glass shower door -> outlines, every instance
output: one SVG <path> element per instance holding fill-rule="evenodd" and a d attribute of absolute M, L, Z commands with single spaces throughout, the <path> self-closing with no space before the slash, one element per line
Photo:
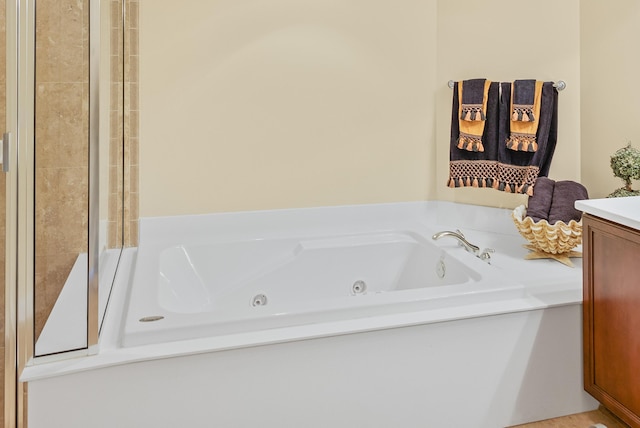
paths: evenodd
<path fill-rule="evenodd" d="M 1 129 L 6 127 L 6 23 L 5 0 L 0 0 L 0 60 L 2 64 L 0 66 L 0 122 L 2 125 Z M 5 333 L 4 328 L 5 324 L 4 320 L 5 294 L 5 246 L 0 244 L 0 301 L 3 309 L 0 315 L 0 325 L 2 329 L 0 340 L 0 358 L 2 370 L 0 370 L 0 384 L 5 385 Z M 6 182 L 5 173 L 0 174 L 0 242 L 6 242 Z M 4 388 L 0 394 L 0 426 L 4 426 Z M 3 155 L 1 162 L 4 168 L 5 160 Z M 4 137 L 2 147 L 4 149 Z M 2 154 L 4 150 L 0 150 Z"/>
<path fill-rule="evenodd" d="M 3 386 L 0 392 L 0 427 L 23 427 L 22 421 L 18 420 L 17 415 L 20 404 L 18 398 L 23 392 L 22 387 L 16 383 L 17 359 L 17 279 L 17 144 L 18 113 L 17 109 L 18 77 L 17 68 L 18 56 L 17 52 L 18 10 L 16 2 L 0 1 L 0 125 L 0 137 L 3 141 L 0 145 L 0 163 L 2 167 L 0 174 L 0 243 L 0 288 L 0 300 L 2 308 L 0 315 L 0 382 Z"/>

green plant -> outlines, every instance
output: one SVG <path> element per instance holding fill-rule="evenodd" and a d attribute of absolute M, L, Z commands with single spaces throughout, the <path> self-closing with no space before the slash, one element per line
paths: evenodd
<path fill-rule="evenodd" d="M 640 150 L 633 148 L 629 142 L 627 146 L 616 151 L 611 157 L 610 163 L 614 176 L 621 178 L 624 182 L 625 186 L 614 191 L 607 197 L 640 196 L 640 191 L 631 189 L 632 180 L 640 180 Z"/>

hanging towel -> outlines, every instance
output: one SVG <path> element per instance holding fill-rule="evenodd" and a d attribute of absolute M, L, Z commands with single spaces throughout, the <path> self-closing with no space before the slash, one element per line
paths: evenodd
<path fill-rule="evenodd" d="M 543 82 L 532 80 L 515 80 L 511 86 L 512 92 L 510 130 L 510 134 L 506 144 L 509 149 L 518 151 L 535 152 L 538 148 L 536 137 L 537 130 L 539 123 L 536 119 L 540 117 L 540 105 Z"/>
<path fill-rule="evenodd" d="M 537 150 L 533 152 L 510 150 L 504 142 L 510 137 L 511 112 L 511 91 L 512 85 L 508 83 L 501 83 L 500 113 L 499 126 L 498 163 L 498 189 L 505 192 L 526 194 L 532 197 L 535 180 L 540 176 L 547 176 L 557 141 L 557 115 L 558 93 L 552 82 L 543 82 L 540 99 L 540 110 L 538 114 L 538 124 L 535 136 L 537 144 Z"/>
<path fill-rule="evenodd" d="M 487 102 L 488 92 L 491 82 L 485 79 L 473 79 L 463 81 L 462 84 L 457 86 L 459 92 L 458 97 L 461 101 L 459 104 L 459 134 L 457 140 L 457 147 L 464 150 L 476 152 L 484 152 L 484 146 L 482 141 L 487 113 Z"/>
<path fill-rule="evenodd" d="M 450 187 L 497 187 L 497 177 L 498 141 L 499 82 L 487 82 L 486 101 L 482 101 L 486 105 L 485 114 L 487 120 L 473 123 L 482 123 L 485 127 L 480 139 L 484 151 L 471 151 L 459 148 L 458 141 L 461 134 L 460 129 L 460 123 L 472 123 L 459 120 L 461 111 L 459 89 L 463 82 L 455 82 L 453 90 L 452 115 L 451 120 L 449 178 L 446 184 Z"/>

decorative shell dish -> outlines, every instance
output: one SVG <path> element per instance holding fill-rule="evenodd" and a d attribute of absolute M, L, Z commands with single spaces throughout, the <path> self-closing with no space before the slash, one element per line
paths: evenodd
<path fill-rule="evenodd" d="M 543 252 L 553 254 L 561 254 L 569 252 L 582 242 L 582 219 L 578 222 L 572 220 L 567 224 L 562 221 L 558 221 L 552 225 L 545 219 L 536 222 L 530 217 L 526 217 L 526 209 L 524 205 L 519 205 L 512 213 L 513 220 L 518 230 L 523 237 L 528 240 L 533 247 Z"/>

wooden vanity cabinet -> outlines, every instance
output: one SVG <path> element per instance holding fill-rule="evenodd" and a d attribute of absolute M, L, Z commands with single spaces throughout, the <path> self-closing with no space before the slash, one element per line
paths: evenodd
<path fill-rule="evenodd" d="M 584 383 L 585 390 L 612 412 L 632 427 L 640 427 L 640 231 L 586 214 L 583 217 L 583 287 Z"/>

